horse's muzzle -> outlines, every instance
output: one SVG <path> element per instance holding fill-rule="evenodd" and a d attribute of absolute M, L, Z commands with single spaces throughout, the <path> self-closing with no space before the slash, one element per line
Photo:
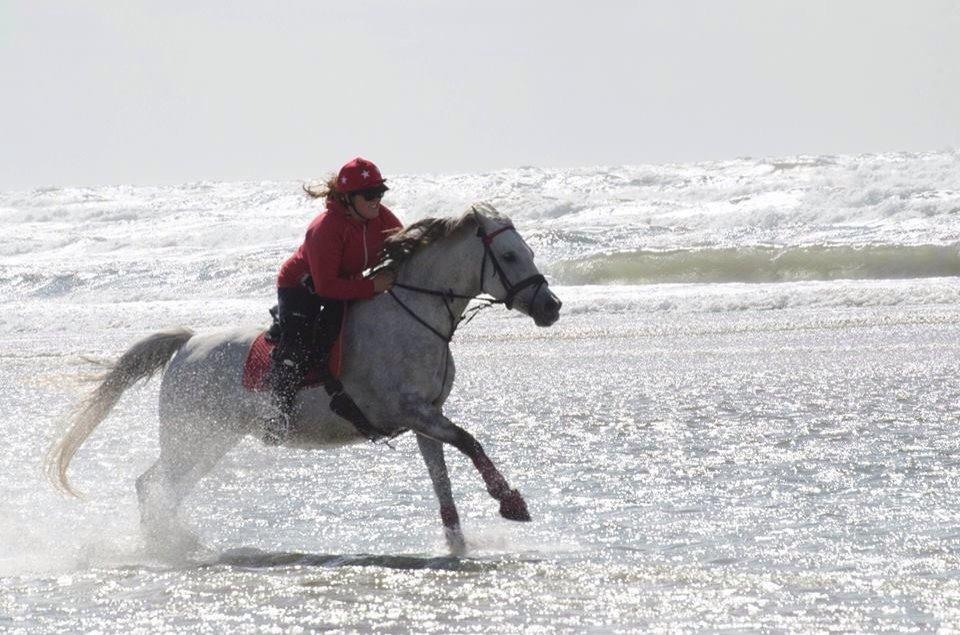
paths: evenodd
<path fill-rule="evenodd" d="M 529 315 L 534 319 L 536 325 L 542 327 L 548 327 L 554 324 L 559 318 L 562 303 L 558 297 L 544 285 L 539 291 L 534 299 L 530 309 Z"/>

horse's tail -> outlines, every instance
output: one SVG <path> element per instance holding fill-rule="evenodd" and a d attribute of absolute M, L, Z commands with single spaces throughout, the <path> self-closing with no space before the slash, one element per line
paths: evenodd
<path fill-rule="evenodd" d="M 126 390 L 142 379 L 149 378 L 162 369 L 179 349 L 193 336 L 193 332 L 187 329 L 180 328 L 156 333 L 136 343 L 113 364 L 107 364 L 107 371 L 92 378 L 101 382 L 73 411 L 68 428 L 64 436 L 51 447 L 46 458 L 46 469 L 48 477 L 54 485 L 63 491 L 74 496 L 78 495 L 69 484 L 66 473 L 72 457 L 100 422 L 104 420 Z"/>

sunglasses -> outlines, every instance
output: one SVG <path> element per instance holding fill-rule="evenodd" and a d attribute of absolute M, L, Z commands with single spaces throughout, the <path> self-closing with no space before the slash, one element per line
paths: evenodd
<path fill-rule="evenodd" d="M 366 201 L 370 202 L 380 200 L 383 196 L 386 189 L 384 188 L 371 188 L 357 191 L 356 190 L 355 194 L 363 197 Z"/>

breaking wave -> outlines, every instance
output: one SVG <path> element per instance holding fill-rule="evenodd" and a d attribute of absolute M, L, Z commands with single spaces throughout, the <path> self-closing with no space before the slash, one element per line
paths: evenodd
<path fill-rule="evenodd" d="M 606 284 L 718 283 L 738 282 L 761 283 L 853 279 L 898 279 L 959 276 L 960 272 L 960 250 L 956 244 L 948 245 L 822 245 L 779 247 L 764 246 L 667 250 L 661 251 L 641 250 L 603 254 L 555 262 L 548 271 L 558 283 L 571 285 Z"/>

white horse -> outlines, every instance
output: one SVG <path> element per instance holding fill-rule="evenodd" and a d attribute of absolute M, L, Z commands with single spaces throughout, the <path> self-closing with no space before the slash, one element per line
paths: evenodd
<path fill-rule="evenodd" d="M 530 316 L 538 326 L 550 326 L 558 319 L 561 304 L 533 263 L 533 253 L 507 219 L 488 205 L 475 205 L 457 219 L 422 219 L 386 241 L 385 258 L 397 269 L 397 283 L 390 293 L 352 304 L 343 334 L 342 384 L 371 423 L 388 435 L 413 430 L 437 495 L 447 543 L 453 553 L 463 553 L 465 545 L 444 459 L 444 442 L 452 445 L 472 459 L 490 495 L 500 503 L 500 515 L 511 520 L 530 520 L 525 502 L 517 490 L 511 488 L 474 437 L 443 415 L 442 407 L 454 382 L 454 366 L 448 343 L 471 299 L 484 293 Z M 55 483 L 73 495 L 66 474 L 70 459 L 130 386 L 166 367 L 159 393 L 159 458 L 136 482 L 142 523 L 147 535 L 176 540 L 194 540 L 177 519 L 177 508 L 196 483 L 247 434 L 259 435 L 263 420 L 272 413 L 269 393 L 248 391 L 241 385 L 246 354 L 262 330 L 249 328 L 200 336 L 184 329 L 159 332 L 133 345 L 102 377 L 98 386 L 79 407 L 62 439 L 52 447 L 46 466 Z M 317 450 L 366 440 L 354 426 L 330 411 L 327 392 L 320 386 L 302 389 L 297 398 L 292 432 L 284 446 Z"/>

